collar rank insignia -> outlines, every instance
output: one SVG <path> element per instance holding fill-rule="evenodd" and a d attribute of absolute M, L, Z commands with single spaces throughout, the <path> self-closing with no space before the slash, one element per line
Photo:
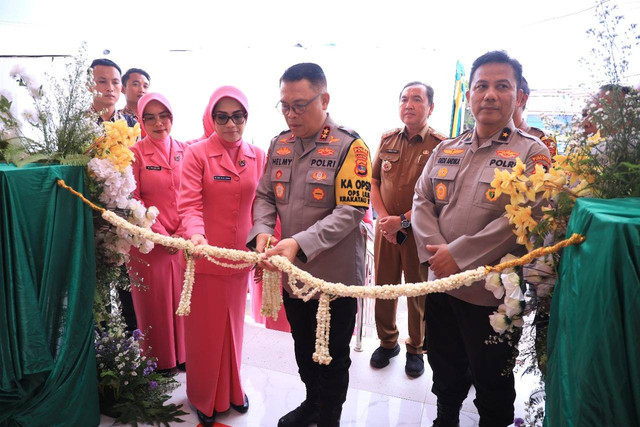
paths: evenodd
<path fill-rule="evenodd" d="M 330 126 L 324 126 L 322 130 L 319 139 L 319 141 L 327 141 L 329 137 L 330 129 L 331 129 Z"/>
<path fill-rule="evenodd" d="M 511 133 L 512 132 L 510 128 L 506 127 L 501 131 L 499 138 L 498 137 L 498 141 L 507 141 Z"/>

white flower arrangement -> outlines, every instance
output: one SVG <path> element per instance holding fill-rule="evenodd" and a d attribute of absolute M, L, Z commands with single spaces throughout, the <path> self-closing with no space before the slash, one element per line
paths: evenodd
<path fill-rule="evenodd" d="M 506 268 L 500 273 L 493 271 L 488 274 L 485 280 L 485 289 L 489 290 L 497 299 L 504 298 L 503 303 L 498 307 L 498 311 L 489 316 L 490 323 L 495 332 L 501 335 L 508 331 L 512 331 L 514 327 L 521 327 L 525 324 L 522 317 L 525 306 L 525 299 L 522 291 L 523 281 L 517 267 L 514 268 Z M 511 261 L 518 258 L 510 254 L 508 254 L 500 260 L 500 263 Z"/>

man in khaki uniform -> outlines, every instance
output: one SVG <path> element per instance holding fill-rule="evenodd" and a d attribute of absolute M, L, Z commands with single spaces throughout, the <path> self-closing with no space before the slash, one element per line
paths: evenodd
<path fill-rule="evenodd" d="M 523 94 L 520 88 L 522 72 L 521 64 L 500 50 L 480 56 L 473 64 L 470 76 L 470 88 L 466 95 L 476 121 L 474 130 L 440 144 L 430 158 L 416 186 L 412 212 L 412 225 L 421 262 L 430 264 L 428 279 L 444 278 L 458 272 L 497 262 L 508 253 L 520 256 L 526 249 L 516 243 L 516 237 L 504 213 L 510 198 L 504 194 L 495 200 L 490 184 L 494 176 L 494 169 L 512 169 L 518 157 L 525 163 L 530 174 L 537 163 L 549 168 L 551 162 L 548 149 L 540 140 L 517 129 L 512 120 L 513 110 Z M 475 404 L 478 410 L 481 426 L 507 426 L 513 423 L 515 394 L 513 374 L 503 375 L 509 360 L 516 355 L 508 342 L 488 345 L 484 341 L 494 333 L 488 318 L 501 302 L 485 289 L 482 281 L 457 290 L 426 295 L 426 330 L 425 342 L 428 360 L 433 372 L 433 393 L 437 396 L 438 414 L 433 426 L 458 426 L 460 408 L 472 383 L 476 391 Z"/>
<path fill-rule="evenodd" d="M 335 124 L 326 111 L 329 101 L 325 76 L 318 64 L 302 63 L 290 67 L 281 78 L 281 98 L 279 106 L 290 128 L 273 139 L 269 150 L 266 170 L 258 185 L 253 213 L 254 225 L 248 236 L 248 246 L 262 253 L 275 228 L 276 214 L 281 219 L 282 241 L 270 240 L 276 246 L 266 251 L 261 267 L 275 270 L 266 258 L 275 255 L 285 256 L 298 267 L 321 279 L 355 285 L 363 285 L 365 277 L 364 265 L 365 241 L 359 227 L 369 205 L 371 167 L 369 150 L 357 134 Z M 315 350 L 317 299 L 305 302 L 293 295 L 284 274 L 285 291 L 282 295 L 294 342 L 294 348 L 300 376 L 306 388 L 306 398 L 301 405 L 281 418 L 277 426 L 306 426 L 314 422 L 319 426 L 337 426 L 348 390 L 350 358 L 350 340 L 353 334 L 357 304 L 354 298 L 338 298 L 330 303 L 330 353 L 332 360 L 328 366 L 314 363 L 312 356 Z"/>
<path fill-rule="evenodd" d="M 556 155 L 557 151 L 557 146 L 556 141 L 553 135 L 548 135 L 543 131 L 535 127 L 529 126 L 524 116 L 524 112 L 530 93 L 530 89 L 527 80 L 523 76 L 521 88 L 523 92 L 523 94 L 519 103 L 517 104 L 513 114 L 513 121 L 516 126 L 523 131 L 540 139 L 548 148 L 552 157 Z"/>
<path fill-rule="evenodd" d="M 445 137 L 428 126 L 427 121 L 433 110 L 433 88 L 421 82 L 409 82 L 401 91 L 399 102 L 399 115 L 406 127 L 385 133 L 373 162 L 371 202 L 378 215 L 377 228 L 375 238 L 375 283 L 379 285 L 400 283 L 403 272 L 406 283 L 420 282 L 420 267 L 413 233 L 410 226 L 411 208 L 415 184 L 433 150 Z M 371 366 L 381 368 L 388 366 L 390 358 L 396 356 L 400 350 L 398 342 L 399 332 L 396 325 L 397 299 L 389 300 L 377 299 L 375 303 L 375 318 L 380 347 L 374 351 L 370 361 Z M 424 329 L 424 308 L 425 296 L 407 298 L 409 338 L 406 342 L 407 355 L 405 371 L 409 376 L 418 377 L 424 373 L 423 349 Z"/>

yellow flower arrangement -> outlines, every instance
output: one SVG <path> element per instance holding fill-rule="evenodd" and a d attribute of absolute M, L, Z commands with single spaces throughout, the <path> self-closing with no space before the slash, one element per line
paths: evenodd
<path fill-rule="evenodd" d="M 552 200 L 563 192 L 568 194 L 573 198 L 590 195 L 590 186 L 595 180 L 594 176 L 584 174 L 577 165 L 584 160 L 585 155 L 577 153 L 571 153 L 567 155 L 554 155 L 552 166 L 547 172 L 541 164 L 536 164 L 533 172 L 529 177 L 525 174 L 526 166 L 520 158 L 516 158 L 516 164 L 511 171 L 504 169 L 495 169 L 495 174 L 491 186 L 495 188 L 495 194 L 492 200 L 496 200 L 503 194 L 510 195 L 510 203 L 505 206 L 506 216 L 514 227 L 514 233 L 517 237 L 517 242 L 527 247 L 530 252 L 534 248 L 529 236 L 539 224 L 532 216 L 532 208 L 524 204 L 535 201 L 540 192 L 544 200 Z M 556 219 L 551 214 L 554 209 L 552 204 L 542 208 L 544 214 L 543 219 L 551 229 L 557 228 Z"/>
<path fill-rule="evenodd" d="M 138 123 L 132 128 L 127 125 L 126 121 L 122 120 L 114 122 L 104 122 L 105 136 L 97 138 L 92 148 L 95 150 L 95 157 L 102 159 L 107 158 L 111 160 L 117 170 L 122 172 L 130 165 L 134 158 L 133 154 L 129 148 L 133 146 L 140 135 L 140 128 Z"/>

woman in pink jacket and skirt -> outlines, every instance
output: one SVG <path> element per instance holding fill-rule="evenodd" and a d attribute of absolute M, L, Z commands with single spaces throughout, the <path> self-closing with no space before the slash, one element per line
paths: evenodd
<path fill-rule="evenodd" d="M 245 95 L 235 87 L 223 86 L 214 91 L 205 114 L 213 119 L 216 131 L 208 138 L 190 145 L 186 150 L 178 206 L 185 237 L 197 245 L 204 244 L 231 249 L 246 250 L 245 241 L 252 224 L 252 206 L 257 185 L 264 169 L 265 159 L 264 151 L 244 141 L 242 136 L 248 115 L 248 103 Z M 245 306 L 250 273 L 249 268 L 235 269 L 220 267 L 203 258 L 196 260 L 195 279 L 191 301 L 191 313 L 185 319 L 187 366 L 187 397 L 197 410 L 199 419 L 205 427 L 213 425 L 216 413 L 226 411 L 231 407 L 242 413 L 248 411 L 249 401 L 242 388 L 240 374 Z"/>
<path fill-rule="evenodd" d="M 156 244 L 153 250 L 147 254 L 143 254 L 134 248 L 131 249 L 131 260 L 127 265 L 132 282 L 140 282 L 141 287 L 132 286 L 132 295 L 138 326 L 145 334 L 145 338 L 142 342 L 145 349 L 151 347 L 150 355 L 157 358 L 157 369 L 168 370 L 182 365 L 185 361 L 185 352 L 183 318 L 174 315 L 179 303 L 184 276 L 185 265 L 182 253 L 170 247 L 164 247 Z M 165 97 L 156 93 L 148 93 L 138 101 L 138 115 L 141 119 L 140 126 L 146 133 L 146 137 L 135 144 L 131 149 L 135 157 L 132 167 L 136 185 L 134 197 L 142 202 L 146 207 L 155 206 L 159 209 L 159 215 L 151 228 L 154 232 L 169 236 L 180 234 L 180 220 L 177 209 L 177 202 L 185 145 L 170 136 L 173 120 L 172 107 Z"/>

